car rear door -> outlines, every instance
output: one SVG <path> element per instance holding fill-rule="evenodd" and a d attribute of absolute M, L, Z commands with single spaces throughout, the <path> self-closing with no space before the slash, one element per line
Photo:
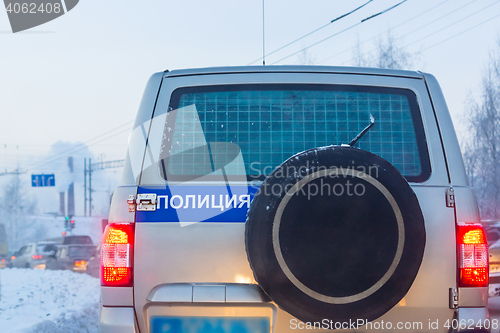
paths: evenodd
<path fill-rule="evenodd" d="M 423 79 L 418 77 L 393 77 L 389 76 L 299 73 L 251 73 L 243 74 L 166 77 L 163 81 L 152 118 L 136 128 L 131 136 L 131 146 L 141 141 L 146 147 L 142 154 L 141 162 L 131 161 L 134 177 L 139 184 L 137 191 L 137 210 L 135 214 L 134 275 L 134 303 L 140 328 L 146 332 L 154 316 L 207 314 L 213 316 L 222 313 L 268 317 L 279 332 L 290 330 L 291 316 L 279 309 L 261 291 L 246 299 L 243 293 L 231 299 L 240 304 L 257 303 L 239 313 L 228 300 L 233 287 L 256 285 L 245 251 L 245 228 L 246 212 L 260 182 L 248 183 L 246 179 L 231 178 L 231 171 L 239 167 L 237 157 L 233 156 L 234 166 L 222 162 L 221 167 L 205 176 L 220 176 L 216 178 L 190 177 L 167 183 L 162 175 L 161 153 L 165 154 L 163 142 L 177 130 L 171 121 L 177 110 L 170 108 L 172 95 L 176 89 L 185 87 L 216 86 L 242 84 L 314 84 L 389 87 L 406 89 L 416 96 L 422 128 L 431 170 L 427 178 L 409 182 L 418 199 L 425 220 L 426 242 L 421 266 L 410 289 L 397 305 L 377 320 L 395 323 L 407 318 L 419 325 L 428 325 L 429 321 L 452 319 L 454 310 L 449 307 L 449 290 L 456 287 L 456 249 L 454 208 L 447 207 L 445 193 L 450 184 L 435 114 Z M 197 142 L 202 139 L 193 136 L 194 143 L 189 153 L 193 155 L 219 149 L 231 150 L 232 148 Z M 184 108 L 183 112 L 196 119 L 197 109 Z M 220 128 L 231 125 L 222 121 Z M 204 208 L 200 210 L 189 209 L 194 207 Z M 207 303 L 214 303 L 216 310 Z M 396 149 L 388 143 L 388 149 Z M 226 139 L 216 140 L 227 143 Z M 369 326 L 360 330 L 370 330 Z"/>
<path fill-rule="evenodd" d="M 24 251 L 25 253 L 26 246 L 24 246 L 15 253 L 15 259 L 12 260 L 12 263 L 13 267 L 24 267 L 22 258 Z"/>

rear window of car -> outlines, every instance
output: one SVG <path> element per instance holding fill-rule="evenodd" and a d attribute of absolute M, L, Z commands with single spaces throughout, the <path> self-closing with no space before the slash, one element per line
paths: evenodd
<path fill-rule="evenodd" d="M 354 145 L 378 155 L 392 163 L 409 181 L 417 182 L 426 180 L 430 175 L 430 165 L 420 112 L 415 94 L 407 89 L 360 86 L 316 85 L 282 85 L 236 85 L 180 88 L 173 92 L 165 126 L 159 164 L 160 173 L 165 180 L 188 180 L 217 173 L 227 175 L 245 175 L 248 180 L 262 180 L 276 167 L 290 157 L 302 151 L 323 146 L 347 144 L 368 125 L 372 117 L 376 124 Z"/>
<path fill-rule="evenodd" d="M 93 244 L 92 239 L 88 236 L 67 236 L 66 238 L 65 236 L 63 243 L 64 245 L 73 244 L 88 244 L 92 245 Z"/>
<path fill-rule="evenodd" d="M 69 257 L 77 257 L 81 256 L 84 257 L 88 257 L 92 256 L 95 250 L 95 247 L 91 246 L 70 246 L 69 249 Z"/>
<path fill-rule="evenodd" d="M 21 253 L 26 254 L 26 253 L 30 254 L 33 248 L 33 246 L 31 245 L 27 245 L 23 252 Z"/>
<path fill-rule="evenodd" d="M 37 250 L 37 254 L 44 254 L 49 253 L 52 251 L 56 251 L 57 249 L 57 245 L 55 244 L 38 244 L 36 248 Z"/>

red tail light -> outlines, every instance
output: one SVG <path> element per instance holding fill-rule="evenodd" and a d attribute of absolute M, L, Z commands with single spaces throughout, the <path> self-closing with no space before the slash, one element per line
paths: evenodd
<path fill-rule="evenodd" d="M 133 278 L 133 255 L 134 233 L 134 224 L 109 224 L 105 229 L 101 246 L 101 285 L 106 286 L 132 286 Z"/>
<path fill-rule="evenodd" d="M 86 264 L 87 263 L 83 260 L 81 261 L 75 261 L 75 266 L 85 266 Z"/>
<path fill-rule="evenodd" d="M 481 225 L 475 224 L 460 224 L 458 227 L 459 264 L 460 274 L 460 287 L 487 287 L 488 285 L 489 272 L 488 251 L 488 247 L 485 233 Z"/>
<path fill-rule="evenodd" d="M 42 255 L 32 255 L 32 259 L 37 260 L 37 259 L 41 259 L 42 257 Z"/>

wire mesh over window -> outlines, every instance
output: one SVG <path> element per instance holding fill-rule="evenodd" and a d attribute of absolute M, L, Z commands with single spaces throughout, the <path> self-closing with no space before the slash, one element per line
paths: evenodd
<path fill-rule="evenodd" d="M 168 173 L 174 175 L 193 175 L 216 171 L 215 155 L 219 161 L 229 160 L 240 152 L 242 165 L 225 170 L 228 174 L 246 172 L 247 176 L 266 175 L 287 159 L 299 152 L 312 148 L 333 145 L 347 144 L 370 123 L 371 115 L 375 120 L 375 124 L 355 145 L 378 155 L 389 161 L 406 177 L 416 177 L 422 175 L 422 147 L 426 150 L 418 107 L 413 93 L 408 90 L 370 87 L 314 86 L 301 85 L 299 89 L 273 89 L 269 86 L 256 87 L 252 90 L 233 88 L 226 90 L 220 87 L 210 89 L 202 88 L 178 92 L 171 104 L 176 110 L 170 154 Z M 220 143 L 226 143 L 231 149 L 220 149 Z M 211 143 L 218 143 L 218 149 Z M 414 124 L 416 118 L 420 126 Z M 219 157 L 220 153 L 228 156 Z"/>

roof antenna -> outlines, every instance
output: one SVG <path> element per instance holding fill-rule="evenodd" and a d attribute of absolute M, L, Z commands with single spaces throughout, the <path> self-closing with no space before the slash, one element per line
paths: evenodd
<path fill-rule="evenodd" d="M 262 18 L 263 28 L 263 66 L 265 66 L 265 32 L 264 15 L 264 0 L 262 0 L 262 14 L 263 20 Z"/>

